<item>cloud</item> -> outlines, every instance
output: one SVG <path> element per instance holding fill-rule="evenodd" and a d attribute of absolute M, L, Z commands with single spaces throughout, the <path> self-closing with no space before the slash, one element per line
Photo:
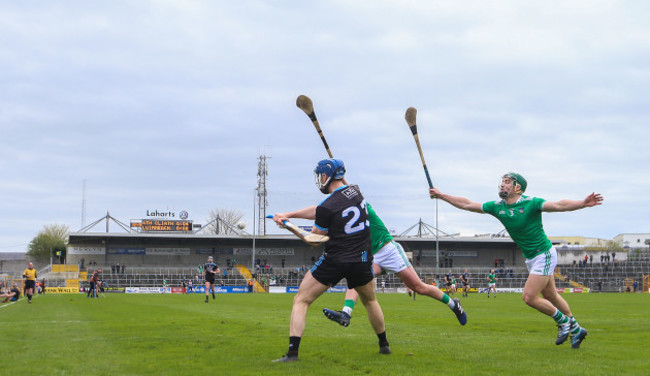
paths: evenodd
<path fill-rule="evenodd" d="M 403 118 L 406 107 L 418 107 L 418 125 L 425 156 L 435 184 L 445 191 L 483 201 L 495 199 L 498 176 L 513 169 L 530 179 L 529 193 L 552 200 L 582 197 L 594 190 L 605 194 L 604 206 L 578 212 L 545 216 L 546 232 L 610 238 L 620 233 L 647 231 L 643 201 L 650 185 L 647 177 L 648 69 L 648 5 L 628 2 L 467 2 L 459 3 L 414 1 L 224 2 L 152 2 L 60 3 L 52 4 L 7 3 L 0 6 L 7 21 L 0 25 L 4 90 L 0 94 L 0 145 L 4 153 L 0 190 L 12 219 L 3 219 L 1 237 L 5 244 L 26 244 L 44 224 L 59 222 L 75 229 L 80 220 L 82 180 L 87 179 L 87 218 L 102 217 L 107 210 L 122 221 L 140 217 L 147 209 L 171 207 L 188 210 L 200 222 L 216 207 L 233 207 L 251 216 L 259 153 L 269 154 L 269 211 L 284 211 L 319 202 L 323 198 L 313 185 L 311 169 L 325 153 L 311 123 L 294 104 L 298 94 L 311 96 L 331 149 L 347 163 L 350 179 L 359 184 L 387 223 L 399 233 L 421 219 L 431 223 L 435 204 L 426 195 L 427 185 L 417 151 Z M 461 212 L 441 202 L 439 209 L 440 228 L 447 232 L 498 232 L 501 226 L 491 217 Z"/>

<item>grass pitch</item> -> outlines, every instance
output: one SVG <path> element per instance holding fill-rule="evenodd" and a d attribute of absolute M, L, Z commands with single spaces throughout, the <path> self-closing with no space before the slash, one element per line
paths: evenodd
<path fill-rule="evenodd" d="M 646 294 L 564 294 L 578 320 L 590 332 L 581 349 L 573 350 L 568 342 L 560 346 L 554 344 L 557 331 L 553 320 L 524 305 L 519 294 L 499 294 L 497 299 L 475 294 L 461 300 L 468 314 L 468 325 L 460 326 L 452 312 L 440 302 L 419 295 L 415 301 L 403 294 L 378 294 L 386 318 L 387 332 L 393 355 L 379 355 L 377 339 L 368 322 L 362 305 L 358 303 L 350 327 L 344 328 L 322 316 L 322 308 L 341 309 L 344 294 L 325 294 L 314 303 L 308 312 L 306 329 L 301 345 L 299 362 L 287 364 L 270 362 L 285 353 L 288 345 L 289 317 L 293 294 L 220 294 L 206 305 L 202 295 L 150 295 L 106 294 L 105 298 L 89 299 L 81 294 L 35 296 L 32 305 L 23 300 L 10 305 L 0 305 L 0 352 L 4 357 L 0 374 L 83 375 L 192 375 L 205 374 L 258 375 L 339 375 L 362 374 L 382 375 L 431 374 L 460 375 L 643 375 L 650 369 L 650 296 Z"/>

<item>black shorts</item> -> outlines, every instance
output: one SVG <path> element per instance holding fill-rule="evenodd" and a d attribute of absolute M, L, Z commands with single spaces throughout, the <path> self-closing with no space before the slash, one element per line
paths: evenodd
<path fill-rule="evenodd" d="M 374 275 L 372 265 L 372 261 L 368 262 L 346 263 L 333 262 L 328 260 L 325 256 L 321 257 L 310 270 L 314 278 L 319 282 L 330 287 L 335 285 L 344 278 L 347 280 L 347 284 L 349 289 L 365 285 L 374 279 Z"/>
<path fill-rule="evenodd" d="M 35 286 L 35 281 L 33 280 L 25 280 L 24 287 L 26 289 L 34 288 Z"/>
<path fill-rule="evenodd" d="M 209 278 L 206 274 L 205 282 L 207 282 L 213 284 L 215 283 L 215 279 L 214 276 L 211 278 Z"/>

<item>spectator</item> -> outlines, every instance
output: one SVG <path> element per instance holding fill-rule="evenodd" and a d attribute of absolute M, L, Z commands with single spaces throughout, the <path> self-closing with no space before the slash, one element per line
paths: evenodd
<path fill-rule="evenodd" d="M 590 266 L 593 266 L 593 255 L 590 255 L 589 258 L 590 262 Z"/>
<path fill-rule="evenodd" d="M 4 297 L 5 298 L 2 302 L 4 303 L 8 301 L 16 301 L 19 299 L 20 295 L 20 291 L 18 287 L 17 283 L 14 283 L 12 289 L 8 292 L 4 294 L 0 295 L 0 298 Z"/>

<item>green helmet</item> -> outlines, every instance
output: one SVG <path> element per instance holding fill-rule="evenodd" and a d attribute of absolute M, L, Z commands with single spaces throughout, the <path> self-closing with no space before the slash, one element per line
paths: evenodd
<path fill-rule="evenodd" d="M 513 172 L 508 172 L 501 178 L 509 178 L 513 180 L 513 185 L 515 188 L 515 192 L 518 193 L 524 193 L 527 187 L 527 182 L 525 178 L 521 175 L 517 173 Z M 516 187 L 517 184 L 519 184 L 519 188 Z"/>

